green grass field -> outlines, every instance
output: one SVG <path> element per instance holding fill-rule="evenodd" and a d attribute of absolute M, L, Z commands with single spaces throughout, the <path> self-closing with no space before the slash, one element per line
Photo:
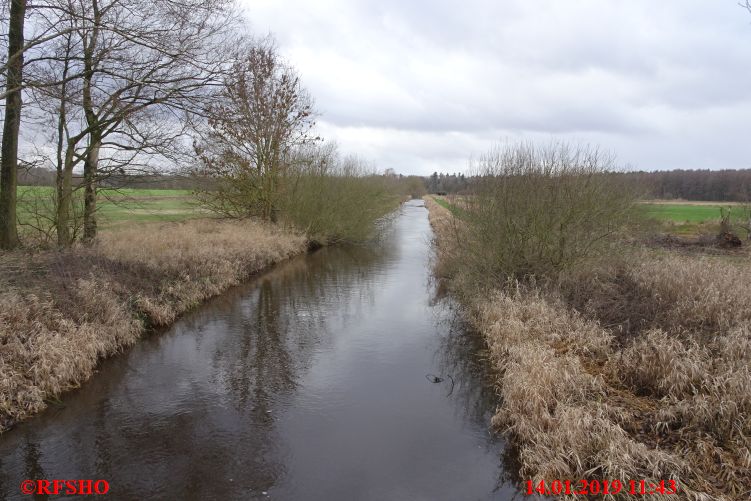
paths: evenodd
<path fill-rule="evenodd" d="M 744 208 L 737 204 L 707 203 L 680 203 L 661 202 L 659 203 L 643 203 L 642 207 L 648 217 L 664 223 L 669 228 L 670 232 L 683 235 L 696 235 L 703 232 L 714 232 L 718 230 L 722 209 L 729 210 L 731 215 L 731 221 L 735 224 L 745 222 L 747 215 Z"/>
<path fill-rule="evenodd" d="M 676 203 L 645 203 L 643 205 L 648 216 L 659 220 L 670 221 L 678 223 L 694 223 L 715 222 L 719 221 L 722 208 L 731 210 L 731 212 L 740 212 L 739 207 L 727 206 L 719 204 L 715 205 L 700 205 Z"/>
<path fill-rule="evenodd" d="M 140 188 L 112 189 L 103 188 L 98 191 L 98 216 L 99 224 L 102 229 L 110 229 L 129 223 L 176 221 L 204 217 L 209 215 L 196 204 L 190 190 L 173 190 Z M 729 209 L 734 219 L 745 219 L 743 210 L 739 205 L 717 203 L 663 202 L 646 202 L 640 205 L 648 217 L 666 224 L 671 232 L 686 235 L 697 234 L 703 231 L 715 231 L 719 224 L 721 208 Z M 18 211 L 20 224 L 29 223 L 39 224 L 39 220 L 51 222 L 53 213 L 53 187 L 18 187 Z M 461 217 L 463 211 L 444 198 L 433 196 L 434 201 Z M 80 190 L 75 195 L 80 198 L 83 194 Z M 41 215 L 35 218 L 34 213 Z"/>
<path fill-rule="evenodd" d="M 732 220 L 735 224 L 747 221 L 748 216 L 741 205 L 729 203 L 729 204 L 706 202 L 676 202 L 661 201 L 657 202 L 646 202 L 639 205 L 646 216 L 665 225 L 665 229 L 671 233 L 687 236 L 694 236 L 704 232 L 718 232 L 721 215 L 721 209 L 730 210 Z M 454 215 L 461 216 L 463 211 L 458 207 L 442 197 L 432 196 L 436 203 L 451 211 Z"/>
<path fill-rule="evenodd" d="M 196 205 L 190 190 L 134 189 L 113 189 L 103 188 L 98 190 L 97 212 L 99 225 L 102 229 L 109 229 L 131 222 L 139 223 L 144 222 L 177 221 L 208 216 L 206 212 Z M 53 199 L 54 187 L 35 187 L 23 186 L 18 188 L 18 217 L 21 224 L 37 224 L 41 220 L 51 219 L 54 208 Z M 83 195 L 82 191 L 78 190 L 75 195 L 79 206 Z"/>

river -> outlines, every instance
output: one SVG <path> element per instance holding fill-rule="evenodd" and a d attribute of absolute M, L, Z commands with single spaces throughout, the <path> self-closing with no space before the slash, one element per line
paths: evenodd
<path fill-rule="evenodd" d="M 504 468 L 504 443 L 488 431 L 495 401 L 478 355 L 478 340 L 462 328 L 448 299 L 438 297 L 430 272 L 431 230 L 422 200 L 405 204 L 378 241 L 366 247 L 335 246 L 291 260 L 187 314 L 166 331 L 149 336 L 124 353 L 104 361 L 91 380 L 36 417 L 0 436 L 0 496 L 6 499 L 22 498 L 18 485 L 25 479 L 106 479 L 113 499 L 445 500 L 522 499 Z"/>

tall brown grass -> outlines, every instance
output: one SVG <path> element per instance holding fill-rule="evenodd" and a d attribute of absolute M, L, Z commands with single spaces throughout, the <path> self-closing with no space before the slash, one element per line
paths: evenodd
<path fill-rule="evenodd" d="M 190 222 L 162 225 L 147 225 L 102 235 L 100 243 L 92 249 L 79 248 L 63 252 L 42 253 L 26 256 L 19 253 L 0 255 L 0 350 L 0 431 L 20 420 L 45 408 L 47 401 L 87 380 L 100 360 L 135 342 L 149 327 L 169 324 L 181 313 L 272 264 L 304 251 L 307 240 L 302 236 L 259 223 L 210 220 L 196 220 Z"/>
<path fill-rule="evenodd" d="M 751 268 L 721 260 L 682 255 L 661 255 L 639 250 L 612 258 L 599 258 L 563 272 L 554 283 L 508 280 L 490 294 L 462 273 L 462 239 L 470 238 L 451 213 L 428 197 L 426 201 L 436 237 L 439 270 L 462 299 L 468 318 L 486 340 L 496 375 L 500 403 L 492 423 L 517 445 L 523 477 L 538 480 L 571 479 L 678 480 L 679 495 L 654 495 L 651 499 L 734 500 L 749 499 L 751 492 L 751 289 Z M 642 499 L 622 493 L 612 499 Z"/>

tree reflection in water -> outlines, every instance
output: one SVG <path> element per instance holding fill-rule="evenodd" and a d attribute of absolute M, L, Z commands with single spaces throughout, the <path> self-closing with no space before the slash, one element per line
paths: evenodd
<path fill-rule="evenodd" d="M 333 247 L 290 261 L 186 315 L 166 332 L 148 337 L 127 352 L 102 363 L 98 374 L 79 389 L 64 396 L 64 407 L 55 407 L 0 437 L 0 498 L 17 498 L 19 482 L 27 478 L 102 478 L 108 480 L 117 499 L 264 499 L 267 494 L 276 499 L 397 499 L 421 497 L 436 499 L 506 499 L 514 492 L 501 482 L 494 488 L 504 444 L 488 435 L 488 421 L 495 399 L 476 354 L 478 340 L 457 323 L 449 302 L 438 301 L 424 285 L 429 276 L 427 265 L 429 227 L 424 206 L 408 203 L 380 242 L 371 243 L 371 247 Z M 455 390 L 425 382 L 426 371 L 453 375 Z"/>
<path fill-rule="evenodd" d="M 491 427 L 491 419 L 499 403 L 499 397 L 496 393 L 494 379 L 487 356 L 488 352 L 481 334 L 474 330 L 462 317 L 459 307 L 438 280 L 433 280 L 430 284 L 433 293 L 431 303 L 433 313 L 438 332 L 443 332 L 440 344 L 435 354 L 436 362 L 442 374 L 451 375 L 454 379 L 453 390 L 450 395 L 455 404 L 455 411 L 464 415 L 481 429 L 486 429 L 491 438 L 488 442 L 488 447 L 495 448 L 500 445 L 502 449 L 500 460 L 502 464 L 495 491 L 505 499 L 524 499 L 529 497 L 519 490 L 522 480 L 518 475 L 519 468 L 516 450 L 505 442 Z"/>
<path fill-rule="evenodd" d="M 365 247 L 341 247 L 325 249 L 282 265 L 212 301 L 182 319 L 167 332 L 147 338 L 125 354 L 103 362 L 100 373 L 79 390 L 65 396 L 65 409 L 53 408 L 2 436 L 0 443 L 0 498 L 16 497 L 21 480 L 28 478 L 105 478 L 116 488 L 119 498 L 167 497 L 189 499 L 254 497 L 271 488 L 284 472 L 284 454 L 277 450 L 281 441 L 275 428 L 275 417 L 311 364 L 311 357 L 330 342 L 329 327 L 334 321 L 337 327 L 357 320 L 362 311 L 361 303 L 370 301 L 376 272 L 394 253 L 387 240 L 373 250 Z"/>

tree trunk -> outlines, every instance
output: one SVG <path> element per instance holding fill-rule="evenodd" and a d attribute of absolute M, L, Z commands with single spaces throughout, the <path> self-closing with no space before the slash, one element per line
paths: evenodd
<path fill-rule="evenodd" d="M 92 143 L 89 148 L 84 164 L 84 183 L 85 187 L 84 210 L 84 228 L 83 241 L 87 244 L 91 244 L 95 238 L 97 232 L 96 209 L 96 199 L 97 193 L 96 186 L 96 182 L 100 144 L 100 140 L 97 134 L 92 134 L 91 139 Z"/>
<path fill-rule="evenodd" d="M 0 162 L 0 248 L 11 249 L 19 245 L 16 216 L 18 150 L 20 123 L 22 103 L 22 94 L 21 90 L 23 63 L 24 27 L 26 0 L 11 0 L 8 39 L 8 55 L 10 63 L 7 70 L 6 97 L 4 125 L 1 152 L 2 158 Z M 11 58 L 20 53 L 12 62 Z"/>
<path fill-rule="evenodd" d="M 64 164 L 61 175 L 58 180 L 58 193 L 56 223 L 56 227 L 59 247 L 66 247 L 70 246 L 72 242 L 72 238 L 70 230 L 70 222 L 72 215 L 72 180 L 73 166 L 74 146 L 69 144 L 66 149 Z"/>
<path fill-rule="evenodd" d="M 58 119 L 57 155 L 56 176 L 56 211 L 55 224 L 58 240 L 58 246 L 63 247 L 70 245 L 70 234 L 68 230 L 68 223 L 70 211 L 71 184 L 72 178 L 72 161 L 73 146 L 66 141 L 67 133 L 67 78 L 69 69 L 71 48 L 71 40 L 68 36 L 60 94 L 60 105 Z"/>
<path fill-rule="evenodd" d="M 92 0 L 93 14 L 93 27 L 87 42 L 85 42 L 83 55 L 84 71 L 82 94 L 82 103 L 87 125 L 90 130 L 89 143 L 84 162 L 84 186 L 85 190 L 84 207 L 84 232 L 83 239 L 86 244 L 90 244 L 96 236 L 96 221 L 95 217 L 96 203 L 96 173 L 98 165 L 99 150 L 101 143 L 101 136 L 98 118 L 94 110 L 92 95 L 93 80 L 95 71 L 94 53 L 98 43 L 99 25 L 101 18 L 98 1 Z"/>

